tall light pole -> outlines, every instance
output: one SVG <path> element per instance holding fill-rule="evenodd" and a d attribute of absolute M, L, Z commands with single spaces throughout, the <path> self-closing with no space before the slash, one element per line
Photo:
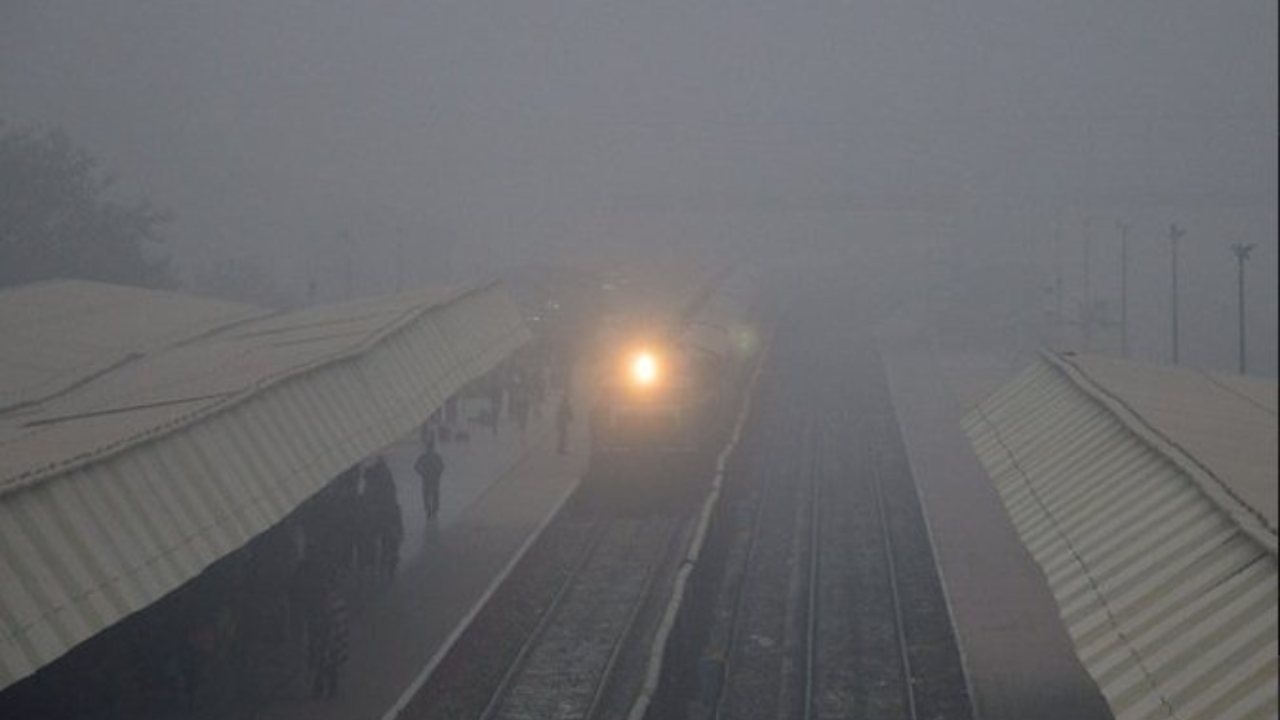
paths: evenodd
<path fill-rule="evenodd" d="M 1064 284 L 1062 250 L 1062 211 L 1059 207 L 1055 220 L 1054 249 L 1055 281 L 1055 320 L 1056 328 L 1060 335 L 1063 320 L 1064 302 Z M 1057 341 L 1063 342 L 1060 336 Z"/>
<path fill-rule="evenodd" d="M 1116 226 L 1121 235 L 1121 281 L 1120 294 L 1121 354 L 1126 359 L 1129 355 L 1127 274 L 1128 264 L 1128 237 L 1132 228 L 1131 224 L 1117 220 Z"/>
<path fill-rule="evenodd" d="M 1083 289 L 1084 303 L 1087 308 L 1092 304 L 1091 250 L 1091 220 L 1086 218 L 1083 222 Z"/>
<path fill-rule="evenodd" d="M 395 290 L 398 294 L 402 289 L 405 260 L 405 243 L 402 236 L 404 228 L 400 228 L 401 236 L 397 241 L 396 248 Z"/>
<path fill-rule="evenodd" d="M 1083 222 L 1083 298 L 1079 310 L 1079 317 L 1083 348 L 1086 352 L 1092 351 L 1092 329 L 1095 318 L 1092 288 L 1091 253 L 1091 220 L 1086 218 Z"/>
<path fill-rule="evenodd" d="M 1238 313 L 1238 365 L 1240 375 L 1245 374 L 1247 366 L 1246 359 L 1245 294 L 1245 279 L 1244 268 L 1251 252 L 1254 248 L 1255 244 L 1232 244 L 1232 250 L 1237 259 Z"/>
<path fill-rule="evenodd" d="M 1175 365 L 1179 364 L 1179 294 L 1178 290 L 1179 276 L 1178 255 L 1180 239 L 1185 236 L 1186 231 L 1175 224 L 1171 224 L 1169 232 L 1169 236 L 1171 244 L 1171 280 L 1172 284 L 1171 293 L 1172 324 L 1171 328 L 1172 362 Z"/>
<path fill-rule="evenodd" d="M 349 230 L 343 229 L 338 233 L 338 238 L 342 255 L 342 268 L 344 295 L 344 300 L 350 300 L 352 296 L 353 286 L 353 269 L 352 244 Z"/>

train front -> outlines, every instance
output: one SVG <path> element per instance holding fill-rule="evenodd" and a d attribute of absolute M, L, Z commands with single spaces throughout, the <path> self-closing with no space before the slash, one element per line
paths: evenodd
<path fill-rule="evenodd" d="M 686 452 L 696 447 L 699 438 L 701 408 L 705 403 L 705 389 L 700 387 L 686 354 L 669 343 L 651 342 L 632 345 L 619 352 L 606 365 L 596 397 L 592 420 L 593 454 L 597 456 L 616 454 Z"/>

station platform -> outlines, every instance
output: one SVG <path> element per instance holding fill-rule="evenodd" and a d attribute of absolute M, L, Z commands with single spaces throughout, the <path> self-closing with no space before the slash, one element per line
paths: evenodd
<path fill-rule="evenodd" d="M 1021 542 L 991 482 L 962 431 L 960 421 L 971 405 L 1000 384 L 999 363 L 974 363 L 972 358 L 939 357 L 922 333 L 899 331 L 880 336 L 879 341 L 896 411 L 922 506 L 929 524 L 936 563 L 945 588 L 970 687 L 975 720 L 1109 720 L 1112 715 L 1096 684 L 1081 665 L 1043 576 Z"/>
<path fill-rule="evenodd" d="M 406 436 L 382 452 L 394 474 L 406 529 L 398 576 L 389 584 L 361 584 L 350 592 L 350 656 L 342 671 L 336 699 L 312 700 L 302 677 L 277 694 L 255 715 L 264 720 L 342 720 L 389 717 L 443 653 L 522 552 L 578 485 L 588 463 L 585 397 L 576 392 L 568 455 L 557 454 L 553 401 L 544 403 L 541 417 L 531 417 L 524 434 L 506 417 L 495 434 L 487 427 L 472 423 L 469 442 L 442 443 L 438 446 L 446 466 L 440 489 L 441 505 L 437 518 L 429 523 L 425 518 L 419 478 L 411 467 L 421 447 L 416 435 Z"/>

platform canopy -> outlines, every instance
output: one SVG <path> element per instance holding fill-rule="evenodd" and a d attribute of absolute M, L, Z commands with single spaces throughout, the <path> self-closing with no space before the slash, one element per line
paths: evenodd
<path fill-rule="evenodd" d="M 154 602 L 285 517 L 339 472 L 412 430 L 459 388 L 492 368 L 529 338 L 516 307 L 498 284 L 465 289 L 439 289 L 284 312 L 163 292 L 76 281 L 52 281 L 0 291 L 0 646 L 0 689 L 20 680 L 105 628 Z"/>
<path fill-rule="evenodd" d="M 1161 718 L 1217 720 L 1277 716 L 1277 382 L 1099 357 L 1047 353 L 1042 360 L 993 394 L 964 419 L 968 433 L 1027 549 L 1040 565 L 1084 666 L 1097 682 L 1118 720 Z"/>

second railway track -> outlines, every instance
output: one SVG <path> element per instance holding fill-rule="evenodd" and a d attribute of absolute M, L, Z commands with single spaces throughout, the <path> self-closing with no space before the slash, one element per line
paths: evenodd
<path fill-rule="evenodd" d="M 928 537 L 877 355 L 868 347 L 851 347 L 845 355 L 794 354 L 770 375 L 772 387 L 760 389 L 768 409 L 755 418 L 751 445 L 737 468 L 745 491 L 739 494 L 738 535 L 747 538 L 731 556 L 721 593 L 721 628 L 711 631 L 711 657 L 723 656 L 722 674 L 709 715 L 720 720 L 831 720 L 851 718 L 914 720 L 918 718 L 968 720 L 972 715 L 961 665 Z M 797 339 L 789 348 L 813 345 Z"/>

